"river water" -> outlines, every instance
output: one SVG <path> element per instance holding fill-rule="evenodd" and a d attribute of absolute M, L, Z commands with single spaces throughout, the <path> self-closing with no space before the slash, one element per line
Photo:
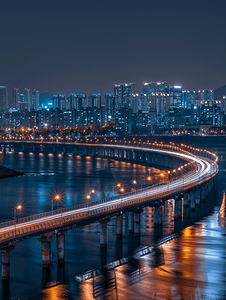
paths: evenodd
<path fill-rule="evenodd" d="M 184 208 L 182 221 L 174 221 L 174 200 L 168 200 L 164 208 L 163 227 L 158 228 L 153 226 L 154 211 L 152 207 L 146 208 L 142 214 L 141 223 L 141 236 L 138 238 L 128 233 L 128 214 L 123 215 L 124 230 L 122 239 L 116 239 L 116 221 L 114 217 L 108 225 L 108 245 L 107 250 L 100 249 L 99 242 L 99 227 L 98 223 L 68 231 L 66 235 L 66 261 L 64 266 L 57 266 L 56 238 L 52 243 L 52 262 L 50 268 L 42 268 L 41 253 L 41 244 L 36 237 L 24 241 L 16 245 L 11 254 L 11 272 L 9 284 L 0 286 L 2 299 L 92 299 L 96 298 L 101 299 L 226 299 L 226 224 L 224 191 L 226 186 L 226 163 L 221 162 L 220 170 L 215 181 L 213 197 L 199 207 L 192 213 L 189 208 Z M 95 188 L 94 201 L 117 192 L 116 185 L 120 182 L 126 190 L 130 190 L 133 179 L 137 181 L 137 187 L 146 184 L 145 179 L 147 174 L 158 174 L 158 170 L 122 162 L 115 162 L 104 159 L 96 159 L 59 155 L 46 154 L 0 153 L 0 164 L 24 173 L 23 177 L 0 179 L 0 222 L 10 220 L 14 214 L 14 209 L 17 204 L 23 204 L 23 210 L 17 213 L 17 217 L 49 211 L 51 207 L 51 200 L 57 192 L 61 194 L 61 204 L 54 203 L 55 208 L 61 205 L 65 207 L 85 202 L 87 194 Z M 106 284 L 106 276 L 97 276 L 96 280 L 91 279 L 80 283 L 74 277 L 91 269 L 103 271 L 102 266 L 125 257 L 130 258 L 129 263 L 110 271 L 113 285 Z M 158 248 L 153 253 L 142 257 L 137 257 L 133 254 L 142 247 L 154 245 L 162 238 L 176 232 L 181 232 L 181 236 Z"/>

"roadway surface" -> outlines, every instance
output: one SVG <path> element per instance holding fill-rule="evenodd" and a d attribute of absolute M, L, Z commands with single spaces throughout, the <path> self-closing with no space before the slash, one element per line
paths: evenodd
<path fill-rule="evenodd" d="M 186 153 L 181 153 L 173 151 L 159 150 L 140 147 L 132 147 L 115 145 L 116 148 L 121 148 L 135 150 L 140 150 L 149 152 L 156 152 L 181 158 L 194 163 L 198 166 L 196 169 L 179 178 L 154 187 L 150 187 L 133 192 L 116 199 L 98 201 L 98 203 L 86 204 L 82 207 L 73 209 L 69 208 L 68 211 L 54 212 L 53 216 L 50 212 L 38 215 L 31 216 L 19 219 L 16 221 L 5 222 L 0 224 L 0 245 L 2 246 L 11 242 L 15 243 L 21 241 L 26 237 L 28 237 L 41 234 L 41 233 L 50 231 L 74 224 L 82 220 L 90 219 L 90 223 L 92 223 L 94 218 L 100 216 L 100 218 L 112 213 L 131 207 L 137 204 L 138 206 L 148 202 L 155 201 L 168 196 L 176 194 L 197 186 L 213 177 L 217 173 L 218 169 L 216 162 L 210 161 L 209 159 L 196 156 Z M 114 146 L 114 145 L 104 145 L 95 145 L 101 148 L 101 146 L 114 148 Z"/>

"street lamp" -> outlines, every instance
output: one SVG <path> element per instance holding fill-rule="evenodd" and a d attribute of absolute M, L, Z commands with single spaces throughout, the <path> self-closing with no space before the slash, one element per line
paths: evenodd
<path fill-rule="evenodd" d="M 133 180 L 132 184 L 133 182 L 133 186 L 131 190 L 131 191 L 135 191 L 136 189 L 135 188 L 135 184 L 136 186 L 137 182 L 138 181 L 134 180 Z"/>
<path fill-rule="evenodd" d="M 22 205 L 17 205 L 14 209 L 14 217 L 15 221 L 16 219 L 17 210 L 21 210 L 22 209 Z"/>
<path fill-rule="evenodd" d="M 54 201 L 54 200 L 59 201 L 61 197 L 59 194 L 56 194 L 51 200 L 51 207 L 52 215 L 53 215 Z"/>

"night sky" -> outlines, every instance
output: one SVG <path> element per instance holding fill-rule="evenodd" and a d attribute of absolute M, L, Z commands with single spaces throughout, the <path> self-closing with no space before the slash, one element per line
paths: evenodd
<path fill-rule="evenodd" d="M 168 0 L 157 1 L 147 0 L 113 0 L 78 0 L 52 1 L 2 0 L 0 11 L 0 85 L 7 85 L 10 91 L 14 86 L 22 89 L 26 87 L 39 89 L 41 93 L 47 90 L 56 93 L 85 93 L 89 94 L 99 92 L 103 94 L 107 92 L 113 92 L 113 83 L 136 81 L 136 92 L 141 91 L 142 82 L 164 80 L 171 84 L 180 84 L 185 88 L 216 88 L 226 84 L 226 22 L 225 18 L 226 6 L 226 0 L 217 1 L 199 0 L 182 1 Z"/>

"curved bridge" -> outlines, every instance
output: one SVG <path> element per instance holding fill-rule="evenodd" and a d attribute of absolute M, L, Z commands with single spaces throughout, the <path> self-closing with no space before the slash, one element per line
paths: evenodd
<path fill-rule="evenodd" d="M 176 172 L 176 167 L 179 175 L 172 179 L 169 177 L 167 182 L 154 186 L 147 187 L 121 196 L 102 200 L 77 206 L 31 216 L 8 222 L 0 223 L 0 244 L 2 255 L 2 279 L 9 278 L 9 273 L 10 251 L 14 249 L 15 244 L 33 236 L 41 236 L 39 240 L 42 242 L 42 256 L 43 266 L 50 264 L 50 250 L 52 238 L 55 233 L 57 237 L 58 253 L 58 262 L 64 262 L 65 233 L 70 229 L 95 222 L 100 222 L 101 226 L 100 243 L 102 247 L 107 247 L 107 224 L 112 216 L 117 216 L 117 236 L 122 237 L 122 214 L 129 212 L 129 229 L 139 236 L 140 230 L 140 215 L 143 207 L 150 206 L 155 206 L 155 225 L 161 225 L 161 214 L 162 206 L 167 199 L 175 198 L 175 218 L 181 218 L 182 205 L 190 205 L 192 210 L 209 196 L 207 195 L 212 191 L 213 183 L 212 179 L 218 171 L 217 156 L 207 151 L 201 151 L 198 149 L 192 149 L 193 153 L 187 151 L 185 144 L 181 148 L 172 145 L 154 144 L 146 144 L 138 147 L 121 145 L 95 144 L 82 144 L 37 142 L 7 141 L 2 141 L 0 144 L 5 149 L 14 149 L 26 151 L 27 148 L 32 148 L 34 152 L 37 147 L 43 151 L 49 147 L 54 151 L 60 147 L 63 149 L 64 153 L 69 152 L 78 155 L 83 155 L 105 157 L 125 160 L 152 165 L 160 165 L 169 168 L 169 174 Z"/>

